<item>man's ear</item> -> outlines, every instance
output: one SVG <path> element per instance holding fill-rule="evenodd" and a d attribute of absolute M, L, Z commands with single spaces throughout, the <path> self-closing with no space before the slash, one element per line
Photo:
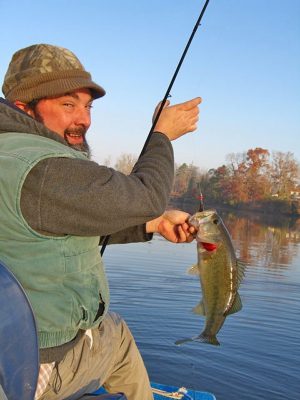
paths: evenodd
<path fill-rule="evenodd" d="M 25 112 L 32 117 L 34 117 L 34 111 L 29 107 L 28 107 L 27 103 L 22 102 L 18 100 L 16 100 L 15 102 L 14 100 L 14 105 L 19 108 L 23 111 Z"/>

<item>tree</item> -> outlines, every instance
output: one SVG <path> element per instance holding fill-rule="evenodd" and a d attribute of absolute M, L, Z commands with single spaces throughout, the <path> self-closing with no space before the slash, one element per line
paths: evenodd
<path fill-rule="evenodd" d="M 188 164 L 184 163 L 179 166 L 176 166 L 175 171 L 175 177 L 174 181 L 172 194 L 176 196 L 196 197 L 200 194 L 200 190 L 202 190 L 201 185 L 201 181 L 202 177 L 207 173 L 205 171 L 200 173 L 199 167 L 192 164 L 186 165 Z"/>
<path fill-rule="evenodd" d="M 124 153 L 120 155 L 115 164 L 115 169 L 127 175 L 129 175 L 131 172 L 133 168 L 133 167 L 137 160 L 136 156 L 135 156 L 131 154 Z"/>
<path fill-rule="evenodd" d="M 184 163 L 175 169 L 175 177 L 174 181 L 173 190 L 174 194 L 178 195 L 182 195 L 186 192 L 189 178 L 189 169 L 188 164 Z"/>
<path fill-rule="evenodd" d="M 226 155 L 227 166 L 231 171 L 233 173 L 238 170 L 239 166 L 240 165 L 246 161 L 246 153 L 230 153 Z"/>
<path fill-rule="evenodd" d="M 204 193 L 207 198 L 213 201 L 217 201 L 221 199 L 222 202 L 226 202 L 229 201 L 229 196 L 228 185 L 230 181 L 229 176 L 229 169 L 224 165 L 216 169 L 212 169 L 208 171 L 209 182 L 207 182 L 204 177 L 202 185 Z"/>
<path fill-rule="evenodd" d="M 103 163 L 104 166 L 110 167 L 112 163 L 112 159 L 111 155 L 110 155 L 106 157 Z"/>
<path fill-rule="evenodd" d="M 248 200 L 251 201 L 261 200 L 270 196 L 271 194 L 271 181 L 269 178 L 270 169 L 269 158 L 270 155 L 268 150 L 260 148 L 256 148 L 254 149 L 249 149 L 247 152 L 246 161 L 244 166 L 245 168 L 247 186 Z"/>
<path fill-rule="evenodd" d="M 273 193 L 278 195 L 278 199 L 286 199 L 290 198 L 291 192 L 296 190 L 297 184 L 300 178 L 299 173 L 300 169 L 299 165 L 291 152 L 284 153 L 282 152 L 273 152 L 272 156 L 273 160 L 271 171 L 271 173 L 273 184 Z"/>
<path fill-rule="evenodd" d="M 190 164 L 189 167 L 188 180 L 186 192 L 188 195 L 194 197 L 198 195 L 200 187 L 199 186 L 199 179 L 200 181 L 199 174 L 199 168 L 195 166 L 192 164 Z"/>

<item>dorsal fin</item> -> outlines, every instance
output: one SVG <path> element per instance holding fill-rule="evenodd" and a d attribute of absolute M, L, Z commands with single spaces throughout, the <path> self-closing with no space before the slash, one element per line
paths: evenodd
<path fill-rule="evenodd" d="M 238 282 L 238 286 L 239 286 L 243 279 L 245 275 L 246 265 L 245 263 L 239 260 L 237 260 L 237 272 Z"/>

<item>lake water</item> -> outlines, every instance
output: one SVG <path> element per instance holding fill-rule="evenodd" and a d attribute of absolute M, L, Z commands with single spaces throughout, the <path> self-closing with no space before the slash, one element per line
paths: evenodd
<path fill-rule="evenodd" d="M 300 398 L 300 221 L 276 218 L 274 222 L 255 216 L 236 216 L 232 214 L 221 214 L 230 233 L 239 258 L 247 263 L 247 271 L 239 290 L 244 308 L 238 313 L 228 316 L 218 336 L 220 347 L 195 342 L 177 346 L 173 343 L 178 339 L 198 334 L 204 326 L 204 319 L 192 313 L 192 308 L 199 302 L 201 295 L 199 279 L 186 273 L 187 269 L 196 262 L 196 243 L 174 245 L 156 236 L 150 243 L 108 246 L 104 256 L 111 289 L 111 309 L 120 313 L 130 326 L 144 359 L 151 380 L 167 384 L 212 392 L 220 400 L 296 400 Z"/>

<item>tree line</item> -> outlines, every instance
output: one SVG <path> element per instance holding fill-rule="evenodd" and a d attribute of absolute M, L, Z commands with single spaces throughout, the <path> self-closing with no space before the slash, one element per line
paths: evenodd
<path fill-rule="evenodd" d="M 300 165 L 294 157 L 293 153 L 289 152 L 284 153 L 279 151 L 271 153 L 266 149 L 258 147 L 243 153 L 232 153 L 227 155 L 226 159 L 226 163 L 216 168 L 208 170 L 202 170 L 196 165 L 184 163 L 175 167 L 175 176 L 172 194 L 173 197 L 193 197 L 198 198 L 202 192 L 206 199 L 231 205 L 256 201 L 273 199 L 286 200 L 293 198 L 300 198 Z M 130 154 L 122 154 L 117 160 L 114 167 L 125 174 L 129 174 L 137 158 Z"/>
<path fill-rule="evenodd" d="M 192 165 L 182 164 L 176 170 L 173 196 L 197 196 L 202 192 L 206 199 L 231 205 L 272 199 L 287 200 L 300 196 L 299 176 L 300 168 L 299 164 L 291 152 L 273 152 L 272 156 L 268 150 L 260 148 L 250 149 L 244 153 L 232 153 L 226 156 L 227 164 L 224 164 L 214 169 L 201 173 L 198 168 Z"/>

